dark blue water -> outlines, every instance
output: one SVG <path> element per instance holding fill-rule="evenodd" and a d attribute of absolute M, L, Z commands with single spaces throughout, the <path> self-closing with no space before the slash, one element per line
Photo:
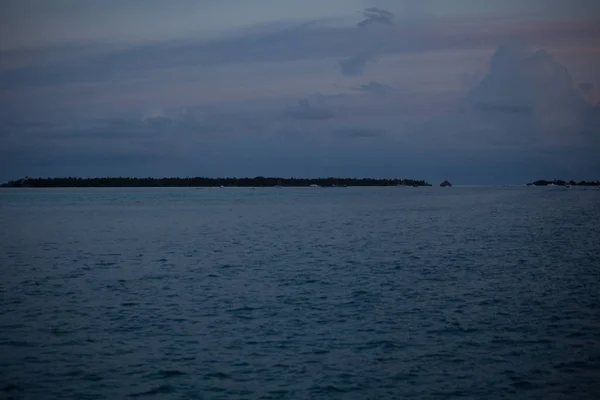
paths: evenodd
<path fill-rule="evenodd" d="M 115 399 L 131 397 L 177 399 L 591 399 L 600 397 L 600 190 L 538 188 L 455 188 L 276 189 L 126 189 L 0 190 L 0 313 L 0 398 L 29 399 Z"/>

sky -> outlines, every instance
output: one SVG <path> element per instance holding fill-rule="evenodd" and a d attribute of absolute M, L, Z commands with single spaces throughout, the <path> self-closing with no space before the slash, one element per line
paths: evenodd
<path fill-rule="evenodd" d="M 329 176 L 425 179 L 436 184 L 446 179 L 456 184 L 521 184 L 537 179 L 600 180 L 600 2 L 592 0 L 253 0 L 0 0 L 0 182 L 27 176 Z"/>

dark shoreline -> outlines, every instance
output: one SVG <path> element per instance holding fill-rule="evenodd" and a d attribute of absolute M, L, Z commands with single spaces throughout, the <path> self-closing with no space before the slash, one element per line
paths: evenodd
<path fill-rule="evenodd" d="M 600 181 L 581 181 L 577 182 L 573 180 L 569 181 L 559 180 L 538 180 L 527 184 L 527 186 L 592 186 L 592 187 L 596 186 L 600 186 Z"/>
<path fill-rule="evenodd" d="M 433 185 L 423 180 L 403 179 L 348 178 L 290 178 L 268 177 L 242 178 L 208 178 L 204 177 L 182 178 L 134 178 L 120 177 L 84 178 L 66 177 L 68 178 L 25 178 L 13 181 L 0 185 L 0 187 L 9 188 L 66 188 L 71 187 L 75 188 L 94 187 L 304 187 L 308 186 L 333 187 L 397 186 L 409 186 L 416 187 Z"/>

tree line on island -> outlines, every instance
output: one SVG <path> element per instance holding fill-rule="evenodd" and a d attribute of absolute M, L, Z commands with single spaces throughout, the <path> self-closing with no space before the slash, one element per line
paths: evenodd
<path fill-rule="evenodd" d="M 65 177 L 61 178 L 32 178 L 28 177 L 12 181 L 1 185 L 1 187 L 17 188 L 22 187 L 44 188 L 57 187 L 297 187 L 312 186 L 331 187 L 370 186 L 410 186 L 415 187 L 432 185 L 423 180 L 403 179 L 350 178 L 289 178 L 267 177 L 258 176 L 253 178 L 238 178 L 234 177 L 224 178 L 194 177 L 181 178 L 177 177 L 163 178 L 108 177 L 98 178 Z"/>
<path fill-rule="evenodd" d="M 562 180 L 538 180 L 527 184 L 527 186 L 553 186 L 551 185 L 558 186 L 600 186 L 600 181 L 581 181 L 577 182 L 573 180 L 568 181 Z"/>

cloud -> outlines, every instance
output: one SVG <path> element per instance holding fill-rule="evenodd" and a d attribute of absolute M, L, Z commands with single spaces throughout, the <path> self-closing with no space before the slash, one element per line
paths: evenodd
<path fill-rule="evenodd" d="M 578 85 L 579 89 L 586 100 L 587 101 L 592 104 L 594 103 L 596 99 L 595 92 L 595 86 L 593 83 L 589 82 L 583 82 Z"/>
<path fill-rule="evenodd" d="M 585 94 L 587 95 L 591 93 L 594 89 L 594 84 L 589 82 L 583 82 L 578 85 L 578 86 L 581 91 Z"/>
<path fill-rule="evenodd" d="M 490 46 L 524 27 L 517 23 L 506 27 L 479 21 L 442 19 L 436 25 L 421 21 L 393 24 L 370 22 L 367 27 L 319 23 L 265 29 L 208 41 L 173 41 L 92 52 L 78 52 L 46 61 L 35 52 L 20 56 L 20 64 L 4 64 L 6 53 L 0 54 L 0 113 L 15 119 L 0 125 L 0 170 L 8 171 L 18 164 L 25 174 L 29 165 L 64 171 L 102 171 L 102 155 L 119 173 L 156 168 L 146 173 L 170 171 L 174 174 L 302 174 L 385 175 L 399 170 L 403 175 L 428 178 L 445 172 L 486 178 L 485 168 L 497 170 L 510 162 L 519 181 L 520 171 L 560 171 L 563 165 L 551 166 L 552 158 L 588 171 L 594 164 L 592 150 L 599 149 L 600 113 L 582 98 L 594 89 L 593 84 L 575 86 L 566 68 L 546 52 L 531 53 L 524 45 L 499 47 L 483 77 L 464 75 L 462 92 L 457 81 L 459 71 L 477 69 Z M 394 54 L 379 65 L 377 78 L 338 81 L 332 64 L 341 59 L 340 65 L 347 76 L 358 76 L 379 58 Z M 571 32 L 570 38 L 586 36 L 576 25 L 542 28 L 533 21 L 531 38 L 554 32 L 543 39 L 552 42 L 560 32 Z M 56 110 L 65 98 L 76 105 Z M 44 122 L 37 110 L 57 117 Z M 564 157 L 549 149 L 562 148 Z M 470 89 L 464 104 L 459 98 Z M 467 48 L 475 51 L 440 51 Z M 307 96 L 313 92 L 326 93 L 320 96 Z M 381 82 L 394 82 L 394 88 Z"/>
<path fill-rule="evenodd" d="M 373 53 L 364 53 L 339 61 L 340 66 L 343 74 L 347 76 L 355 76 L 362 75 L 366 68 L 368 63 L 373 62 L 373 63 L 378 60 L 378 56 Z"/>
<path fill-rule="evenodd" d="M 393 24 L 394 16 L 391 12 L 381 9 L 375 7 L 371 7 L 364 10 L 363 15 L 367 18 L 356 25 L 360 28 L 364 28 L 371 25 L 376 24 L 391 25 Z"/>
<path fill-rule="evenodd" d="M 551 149 L 503 128 L 502 119 L 529 119 L 529 115 L 496 113 L 476 119 L 483 114 L 448 115 L 407 121 L 403 118 L 404 99 L 399 97 L 365 96 L 359 92 L 335 96 L 315 95 L 288 108 L 280 106 L 281 100 L 214 107 L 189 107 L 107 115 L 93 120 L 68 117 L 47 122 L 32 120 L 11 123 L 10 129 L 0 129 L 0 180 L 13 179 L 26 175 L 181 175 L 222 175 L 369 176 L 392 176 L 415 177 L 437 182 L 447 177 L 472 183 L 519 182 L 536 179 L 548 173 L 579 179 L 594 178 L 586 174 L 599 162 L 594 160 L 592 148 L 562 147 L 560 152 Z M 326 110 L 323 115 L 313 110 Z M 591 119 L 587 127 L 593 127 Z"/>
<path fill-rule="evenodd" d="M 509 142 L 540 148 L 547 146 L 568 146 L 585 147 L 596 143 L 589 138 L 595 135 L 590 132 L 599 130 L 591 126 L 592 105 L 585 101 L 578 88 L 574 87 L 572 78 L 568 70 L 546 51 L 541 49 L 532 53 L 523 46 L 513 45 L 503 45 L 498 48 L 491 59 L 489 71 L 482 81 L 469 92 L 466 98 L 466 102 L 474 112 L 475 121 L 482 126 L 487 125 L 487 130 L 493 129 L 496 135 L 501 135 Z M 587 88 L 591 85 L 583 85 Z"/>
<path fill-rule="evenodd" d="M 360 46 L 360 42 L 372 42 L 367 45 L 362 45 L 369 50 L 360 51 L 355 55 L 346 59 L 339 61 L 342 73 L 346 76 L 357 76 L 363 74 L 368 64 L 377 62 L 382 49 L 381 41 L 373 40 L 373 37 L 365 36 L 361 31 L 361 36 L 357 38 L 359 40 L 356 45 Z M 393 25 L 393 14 L 388 11 L 374 7 L 371 7 L 364 10 L 363 15 L 367 18 L 357 24 L 359 30 L 367 27 L 379 25 Z M 382 32 L 378 32 L 380 36 Z"/>
<path fill-rule="evenodd" d="M 567 69 L 543 49 L 531 54 L 527 52 L 521 46 L 500 46 L 492 57 L 490 71 L 479 84 L 469 92 L 468 98 L 471 103 L 488 111 L 495 110 L 503 112 L 546 111 L 557 108 L 579 109 L 584 107 L 584 103 L 573 86 L 572 79 Z"/>
<path fill-rule="evenodd" d="M 130 46 L 124 45 L 56 46 L 0 52 L 0 90 L 38 86 L 133 81 L 156 78 L 150 74 L 171 71 L 176 68 L 196 69 L 231 64 L 250 65 L 258 63 L 279 63 L 303 60 L 341 60 L 342 71 L 351 76 L 361 74 L 368 63 L 377 61 L 378 57 L 393 54 L 425 53 L 438 50 L 482 48 L 492 46 L 516 35 L 526 42 L 540 42 L 555 44 L 594 40 L 600 32 L 600 22 L 594 19 L 561 23 L 524 22 L 510 23 L 502 19 L 489 20 L 443 17 L 432 21 L 426 20 L 408 24 L 389 24 L 369 21 L 369 29 L 359 29 L 353 25 L 318 20 L 307 23 L 281 23 L 244 30 L 228 36 L 202 40 L 193 38 L 149 43 Z"/>
<path fill-rule="evenodd" d="M 69 118 L 51 120 L 9 121 L 0 122 L 0 147 L 32 155 L 38 153 L 43 149 L 53 149 L 57 153 L 65 152 L 70 153 L 100 152 L 104 151 L 108 154 L 144 154 L 148 151 L 152 154 L 168 151 L 181 152 L 200 144 L 209 142 L 219 138 L 229 139 L 226 136 L 227 131 L 233 131 L 240 125 L 234 118 L 216 115 L 203 119 L 191 111 L 185 110 L 177 110 L 173 112 L 166 112 L 161 115 L 140 113 L 124 113 L 94 118 L 73 116 Z"/>
<path fill-rule="evenodd" d="M 265 145 L 268 136 L 257 133 L 248 126 L 248 114 L 235 109 L 223 110 L 213 110 L 203 107 L 194 107 L 145 112 L 127 112 L 95 118 L 72 116 L 50 120 L 17 119 L 0 121 L 0 180 L 12 179 L 25 175 L 139 175 L 180 175 L 201 174 L 205 168 L 212 168 L 211 163 L 222 167 L 225 162 L 235 164 L 234 156 L 227 150 L 228 143 L 237 143 L 240 147 L 235 154 L 239 155 L 243 146 L 250 153 L 254 147 Z"/>
<path fill-rule="evenodd" d="M 325 120 L 333 118 L 334 116 L 333 112 L 325 108 L 315 106 L 311 105 L 307 99 L 302 99 L 304 100 L 299 100 L 297 105 L 287 109 L 287 115 L 293 119 L 302 120 Z"/>
<path fill-rule="evenodd" d="M 361 85 L 357 87 L 353 88 L 353 90 L 364 93 L 378 94 L 381 95 L 392 93 L 398 91 L 394 87 L 374 81 L 369 82 L 369 83 Z"/>
<path fill-rule="evenodd" d="M 333 130 L 333 133 L 337 136 L 348 138 L 376 138 L 381 137 L 386 135 L 385 131 L 377 129 L 372 128 L 360 127 L 344 127 Z"/>

